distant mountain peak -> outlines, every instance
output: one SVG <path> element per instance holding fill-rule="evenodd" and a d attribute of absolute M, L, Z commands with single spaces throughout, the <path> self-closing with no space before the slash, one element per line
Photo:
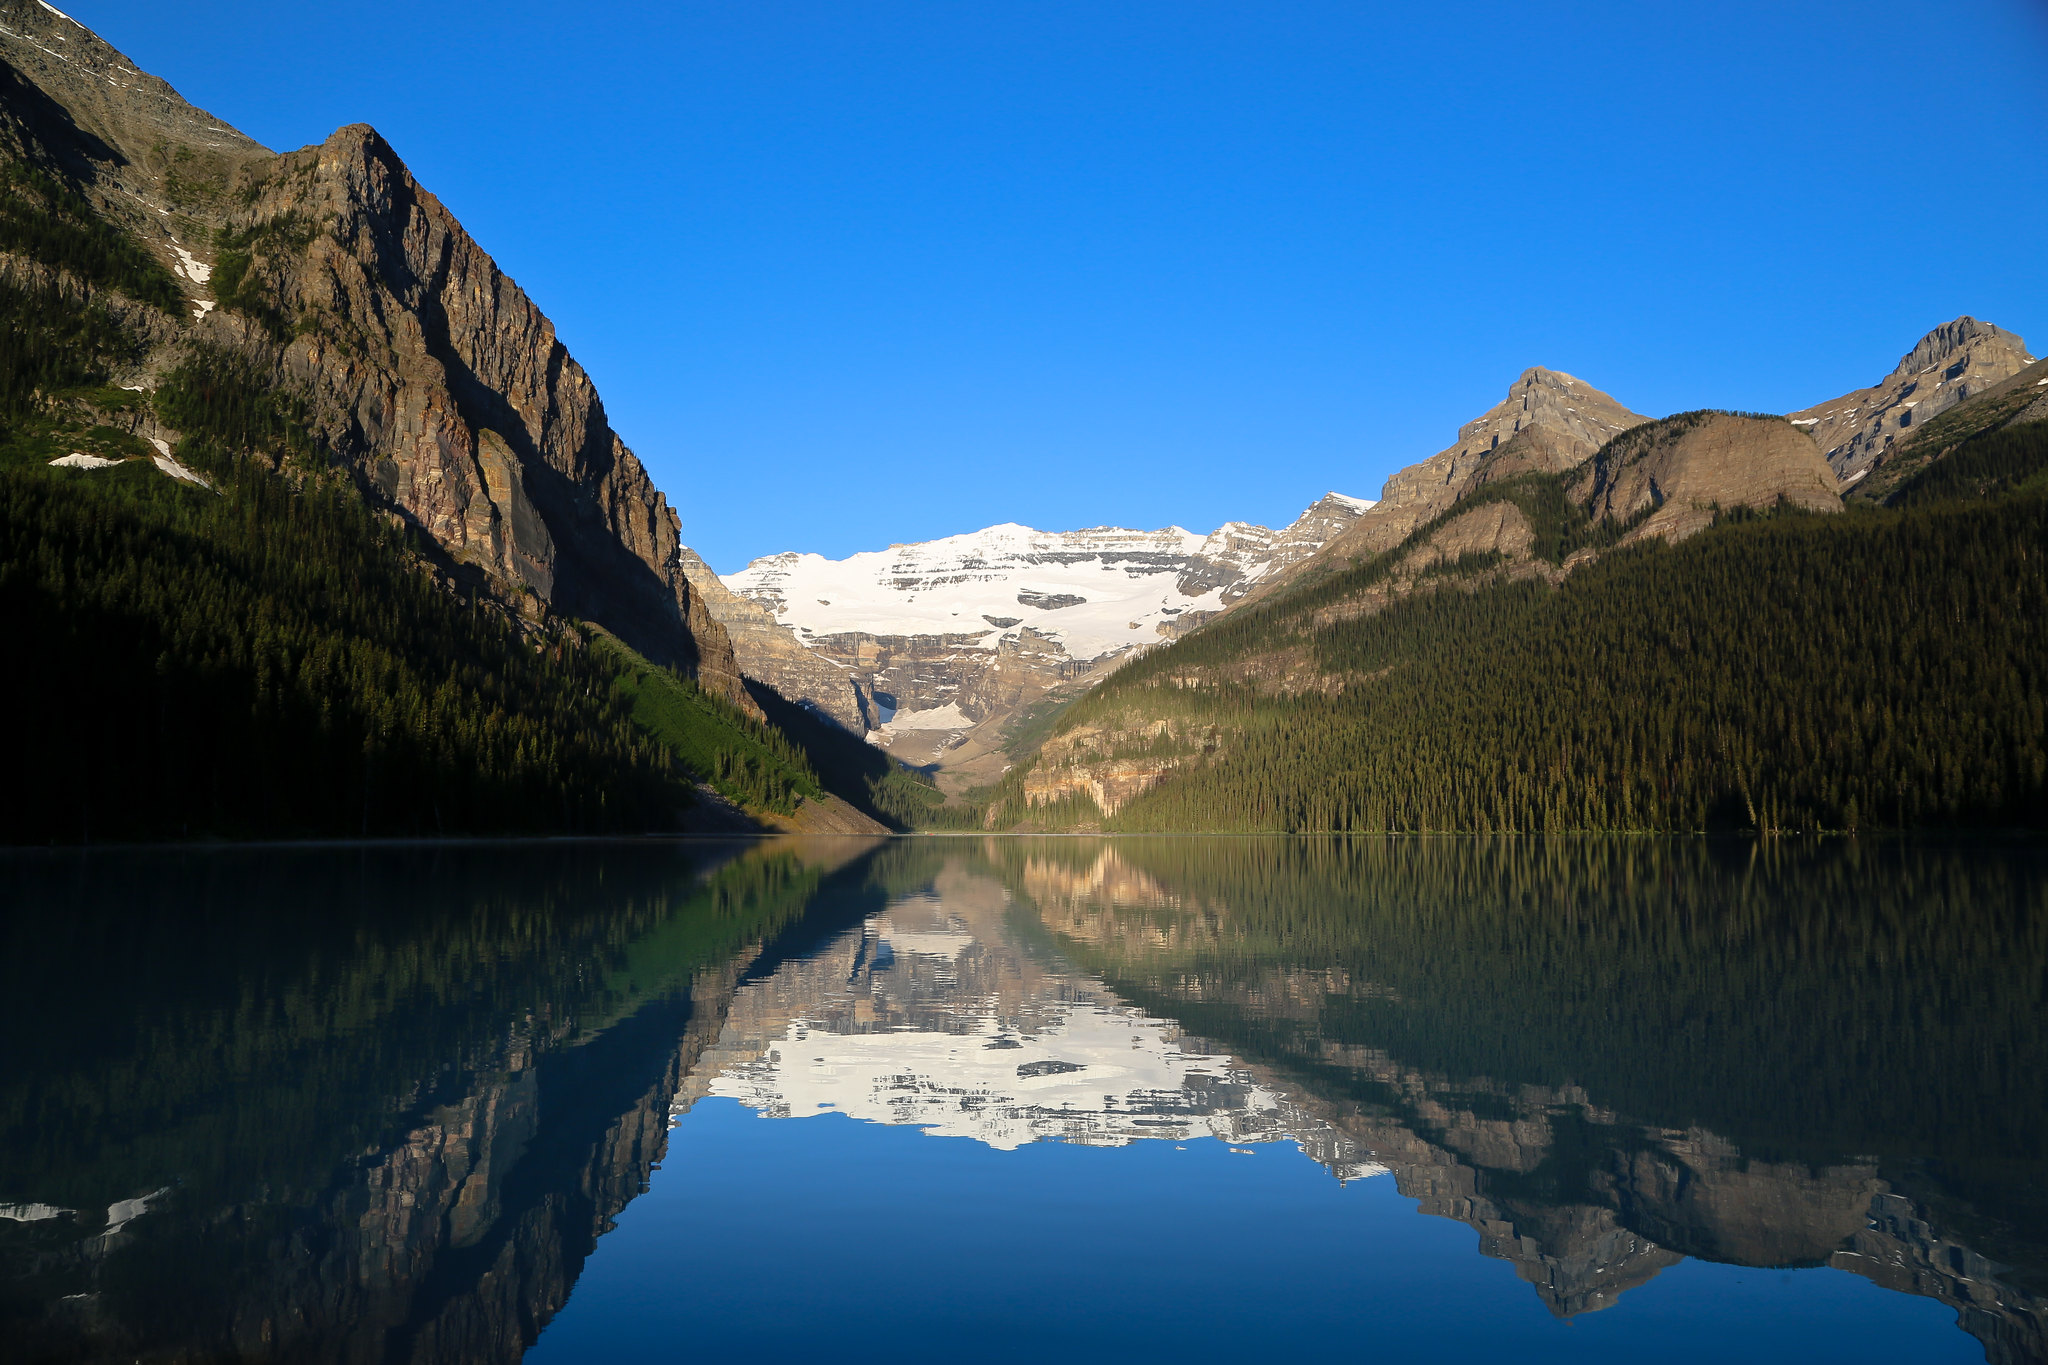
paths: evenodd
<path fill-rule="evenodd" d="M 2023 339 L 1994 325 L 1964 314 L 1931 330 L 1904 355 L 1892 373 L 1893 378 L 1909 378 L 1941 364 L 1980 341 L 1988 342 L 2004 350 L 2011 350 L 2030 362 Z"/>

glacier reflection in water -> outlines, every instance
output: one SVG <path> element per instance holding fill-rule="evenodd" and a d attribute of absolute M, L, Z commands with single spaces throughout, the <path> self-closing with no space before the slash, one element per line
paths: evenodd
<path fill-rule="evenodd" d="M 937 891 L 906 895 L 820 951 L 738 991 L 718 1042 L 699 1063 L 704 1093 L 737 1099 L 769 1118 L 811 1117 L 830 1112 L 872 1122 L 913 1125 L 934 1136 L 970 1138 L 1002 1151 L 1046 1138 L 1092 1146 L 1211 1136 L 1237 1145 L 1292 1140 L 1343 1179 L 1382 1172 L 1347 1140 L 1228 1056 L 1118 999 L 1099 982 L 1026 951 L 1000 924 L 1010 898 L 993 883 L 942 875 Z"/>

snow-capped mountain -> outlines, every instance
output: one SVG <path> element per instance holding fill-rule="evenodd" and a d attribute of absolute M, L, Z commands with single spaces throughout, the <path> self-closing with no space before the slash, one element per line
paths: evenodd
<path fill-rule="evenodd" d="M 1297 561 L 1372 503 L 1332 492 L 1282 532 L 1235 521 L 1205 536 L 1174 527 L 1149 532 L 1110 527 L 1049 533 L 1010 523 L 952 537 L 832 560 L 794 551 L 766 557 L 723 579 L 730 589 L 771 609 L 778 620 L 809 640 L 856 632 L 878 636 L 973 636 L 978 647 L 994 650 L 1001 636 L 1026 626 L 1061 646 L 1072 660 L 1093 660 L 1152 640 L 1189 613 L 1212 614 L 1234 603 L 1262 578 Z"/>
<path fill-rule="evenodd" d="M 722 579 L 723 586 L 763 610 L 810 650 L 840 666 L 870 709 L 863 722 L 885 745 L 908 732 L 955 736 L 1067 684 L 1083 685 L 1133 651 L 1159 642 L 1234 605 L 1262 582 L 1304 561 L 1374 504 L 1331 492 L 1282 530 L 1234 521 L 1205 536 L 1176 527 L 1150 531 L 1108 527 L 1050 533 L 1011 523 L 929 542 L 899 545 L 838 560 L 796 551 L 765 557 Z M 786 659 L 742 659 L 743 670 L 833 715 L 845 710 L 840 697 L 811 697 L 815 680 L 790 674 Z"/>

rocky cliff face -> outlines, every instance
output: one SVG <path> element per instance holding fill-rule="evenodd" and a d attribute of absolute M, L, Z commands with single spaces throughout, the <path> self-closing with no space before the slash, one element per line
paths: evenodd
<path fill-rule="evenodd" d="M 1793 423 L 1809 430 L 1842 487 L 1864 478 L 1910 440 L 1925 423 L 2027 367 L 2033 360 L 2020 337 L 1966 315 L 1932 330 L 1901 358 L 1894 370 L 1877 384 L 1788 415 Z"/>
<path fill-rule="evenodd" d="M 694 552 L 686 548 L 679 552 L 680 568 L 706 610 L 724 628 L 732 642 L 736 664 L 743 676 L 764 684 L 826 716 L 853 733 L 861 735 L 879 723 L 872 693 L 873 679 L 820 650 L 809 648 L 778 622 L 768 608 L 731 590 Z"/>
<path fill-rule="evenodd" d="M 592 383 L 556 337 L 552 324 L 369 127 L 345 127 L 321 145 L 277 156 L 182 100 L 78 24 L 31 0 L 0 0 L 0 58 L 7 66 L 3 120 L 17 156 L 61 177 L 163 259 L 191 294 L 190 325 L 156 328 L 127 384 L 146 390 L 194 353 L 225 355 L 301 400 L 310 428 L 369 498 L 425 533 L 450 575 L 529 618 L 551 612 L 597 621 L 658 662 L 675 664 L 751 711 L 725 629 L 707 612 L 681 568 L 677 514 L 610 426 Z"/>
<path fill-rule="evenodd" d="M 1653 536 L 1674 542 L 1708 527 L 1718 509 L 1773 507 L 1781 503 L 1808 511 L 1837 512 L 1843 509 L 1832 472 L 1810 437 L 1785 421 L 1703 412 L 1656 423 L 1613 441 L 1588 463 L 1570 488 L 1594 520 L 1636 524 L 1622 542 Z"/>

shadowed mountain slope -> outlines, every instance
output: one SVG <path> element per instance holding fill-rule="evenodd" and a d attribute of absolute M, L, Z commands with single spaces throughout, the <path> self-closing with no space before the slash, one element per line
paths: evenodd
<path fill-rule="evenodd" d="M 655 661 L 677 666 L 750 712 L 724 630 L 706 614 L 679 568 L 677 515 L 609 425 L 595 390 L 541 313 L 369 127 L 343 128 L 321 145 L 278 156 L 194 107 L 81 26 L 33 0 L 0 2 L 0 141 L 15 175 L 47 178 L 147 252 L 185 295 L 177 317 L 124 315 L 135 343 L 111 378 L 149 394 L 195 355 L 228 356 L 263 389 L 290 395 L 314 444 L 373 501 L 424 533 L 449 573 L 529 617 L 549 611 L 599 622 Z M 162 410 L 138 415 L 135 434 L 175 442 L 181 432 Z M 17 248 L 0 263 L 10 279 L 37 273 Z"/>

